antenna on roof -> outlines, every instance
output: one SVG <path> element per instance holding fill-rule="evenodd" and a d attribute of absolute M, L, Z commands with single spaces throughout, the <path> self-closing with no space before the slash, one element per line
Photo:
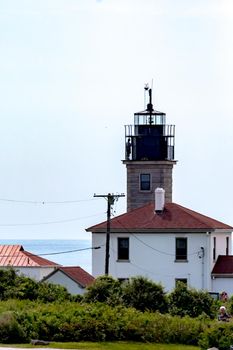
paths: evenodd
<path fill-rule="evenodd" d="M 149 123 L 151 126 L 152 122 L 152 114 L 153 110 L 152 97 L 152 90 L 150 87 L 148 91 L 149 95 L 149 104 L 148 102 L 146 110 L 150 113 L 149 119 Z"/>
<path fill-rule="evenodd" d="M 149 84 L 147 83 L 145 83 L 144 88 L 144 107 L 146 110 L 146 92 L 147 92 L 149 88 Z"/>
<path fill-rule="evenodd" d="M 150 112 L 151 114 L 153 110 L 152 97 L 152 88 L 150 88 L 148 83 L 146 83 L 144 87 L 144 103 L 146 107 L 146 93 L 148 90 L 149 98 L 149 103 L 147 105 L 146 110 Z M 153 79 L 152 81 L 152 87 L 153 85 Z"/>

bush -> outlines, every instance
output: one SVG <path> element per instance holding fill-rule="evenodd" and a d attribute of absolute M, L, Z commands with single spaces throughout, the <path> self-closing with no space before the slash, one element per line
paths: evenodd
<path fill-rule="evenodd" d="M 124 283 L 122 286 L 122 300 L 124 305 L 136 308 L 138 310 L 143 311 L 147 310 L 154 311 L 158 311 L 163 313 L 167 311 L 167 300 L 163 288 L 160 284 L 157 284 L 150 280 L 144 277 L 135 277 L 131 278 L 129 282 Z"/>
<path fill-rule="evenodd" d="M 29 338 L 36 338 L 53 341 L 108 341 L 121 340 L 150 342 L 190 344 L 196 345 L 200 334 L 205 326 L 201 320 L 188 318 L 172 317 L 169 315 L 163 315 L 157 312 L 153 313 L 149 312 L 141 312 L 133 308 L 128 308 L 121 306 L 111 307 L 103 303 L 85 304 L 80 305 L 76 303 L 57 303 L 42 305 L 33 303 L 32 307 L 28 301 L 28 307 L 27 311 L 17 312 L 17 319 L 25 333 L 25 337 Z"/>
<path fill-rule="evenodd" d="M 88 287 L 86 292 L 84 295 L 84 301 L 89 302 L 103 302 L 110 305 L 116 305 L 120 303 L 121 301 L 121 286 L 119 281 L 115 279 L 110 276 L 101 276 L 97 278 L 96 278 L 94 282 Z"/>
<path fill-rule="evenodd" d="M 43 282 L 38 284 L 38 292 L 37 299 L 43 302 L 48 302 L 61 301 L 70 300 L 73 298 L 72 297 L 68 292 L 66 288 L 60 285 L 58 285 L 50 283 Z"/>
<path fill-rule="evenodd" d="M 0 269 L 0 300 L 6 300 L 10 294 L 12 290 L 13 287 L 13 290 L 16 286 L 16 282 L 17 276 L 15 270 L 14 270 L 11 268 L 3 270 L 4 269 Z"/>
<path fill-rule="evenodd" d="M 5 269 L 0 270 L 0 300 L 14 299 L 25 300 L 40 300 L 43 302 L 50 302 L 58 300 L 62 301 L 67 300 L 71 300 L 72 296 L 68 292 L 63 286 L 46 283 L 38 282 L 28 277 L 22 276 L 18 276 L 16 272 L 11 268 L 3 270 Z"/>
<path fill-rule="evenodd" d="M 229 323 L 220 322 L 216 321 L 212 321 L 211 326 L 211 327 L 206 328 L 206 329 L 201 335 L 198 344 L 201 348 L 202 349 L 206 349 L 212 347 L 216 347 L 220 350 L 229 350 L 231 345 L 233 344 L 233 323 L 229 322 Z"/>
<path fill-rule="evenodd" d="M 225 302 L 219 302 L 219 307 L 222 305 L 224 305 L 231 316 L 232 314 L 233 316 L 233 295 Z"/>
<path fill-rule="evenodd" d="M 1 343 L 19 343 L 25 339 L 24 334 L 18 322 L 17 321 L 15 316 L 13 312 L 6 311 L 0 315 L 0 339 Z"/>
<path fill-rule="evenodd" d="M 211 297 L 208 292 L 198 291 L 194 289 L 189 289 L 186 285 L 182 283 L 178 283 L 176 288 L 169 294 L 168 298 L 169 308 L 169 312 L 173 315 L 185 316 L 196 317 L 200 315 L 205 314 L 214 319 L 215 315 L 214 305 L 215 305 L 214 301 Z"/>
<path fill-rule="evenodd" d="M 15 298 L 21 300 L 36 300 L 38 296 L 38 282 L 35 281 L 28 277 L 20 276 L 15 275 L 14 283 L 10 282 L 6 291 L 5 290 L 4 298 L 6 299 L 10 299 Z"/>

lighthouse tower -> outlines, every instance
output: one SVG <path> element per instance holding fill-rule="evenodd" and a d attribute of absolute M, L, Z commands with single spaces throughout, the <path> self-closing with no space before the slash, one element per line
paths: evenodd
<path fill-rule="evenodd" d="M 154 200 L 155 189 L 159 187 L 165 189 L 165 202 L 172 202 L 172 176 L 173 166 L 176 162 L 174 158 L 175 125 L 166 125 L 166 115 L 165 113 L 154 110 L 152 102 L 152 90 L 146 86 L 145 93 L 148 93 L 148 102 L 146 110 L 134 114 L 134 125 L 125 125 L 125 158 L 122 163 L 126 165 L 127 173 L 127 211 L 140 207 Z"/>

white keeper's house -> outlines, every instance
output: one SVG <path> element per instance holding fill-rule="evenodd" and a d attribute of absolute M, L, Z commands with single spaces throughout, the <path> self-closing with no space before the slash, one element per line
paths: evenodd
<path fill-rule="evenodd" d="M 146 110 L 134 114 L 134 125 L 125 125 L 125 158 L 122 163 L 126 165 L 127 175 L 127 212 L 110 220 L 93 226 L 86 230 L 92 233 L 92 245 L 102 247 L 92 252 L 92 275 L 95 277 L 106 274 L 106 260 L 108 260 L 109 274 L 118 279 L 127 279 L 133 276 L 142 275 L 162 284 L 166 291 L 171 291 L 175 286 L 177 281 L 184 281 L 188 286 L 213 292 L 219 292 L 226 291 L 229 295 L 233 295 L 233 276 L 232 235 L 233 227 L 206 216 L 177 204 L 172 201 L 172 171 L 176 161 L 174 157 L 174 147 L 175 129 L 174 125 L 166 125 L 166 114 L 155 110 L 152 104 L 151 89 L 149 89 L 149 99 Z M 109 254 L 106 254 L 106 242 L 107 232 L 110 232 Z"/>

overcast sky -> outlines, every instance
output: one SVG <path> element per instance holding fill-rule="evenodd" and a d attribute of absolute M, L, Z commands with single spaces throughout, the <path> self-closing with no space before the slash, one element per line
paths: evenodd
<path fill-rule="evenodd" d="M 126 170 L 121 161 L 124 157 L 124 124 L 133 124 L 133 114 L 144 109 L 144 83 L 153 83 L 153 102 L 155 108 L 167 114 L 167 124 L 176 124 L 176 141 L 175 158 L 179 161 L 174 169 L 173 188 L 173 198 L 175 202 L 229 224 L 233 225 L 233 161 L 232 157 L 233 143 L 232 131 L 233 127 L 233 2 L 229 0 L 39 0 L 0 0 L 0 91 L 1 95 L 0 156 L 0 238 L 40 238 L 89 239 L 90 235 L 84 229 L 105 219 L 107 202 L 103 199 L 94 199 L 93 194 L 126 193 Z M 120 199 L 114 207 L 114 216 L 125 212 L 126 199 Z"/>

